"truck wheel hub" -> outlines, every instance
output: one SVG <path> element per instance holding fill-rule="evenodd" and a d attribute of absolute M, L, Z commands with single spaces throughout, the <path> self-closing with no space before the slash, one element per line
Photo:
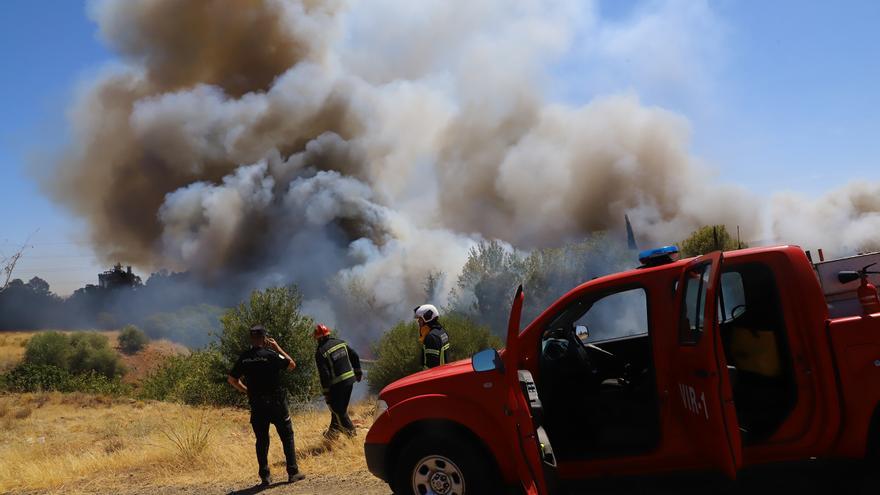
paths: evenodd
<path fill-rule="evenodd" d="M 437 455 L 432 455 L 424 458 L 415 465 L 412 480 L 413 493 L 424 495 L 464 495 L 464 481 L 461 470 L 450 459 Z"/>
<path fill-rule="evenodd" d="M 447 475 L 440 472 L 435 472 L 431 478 L 430 483 L 433 490 L 439 494 L 446 494 L 450 487 L 450 483 Z"/>

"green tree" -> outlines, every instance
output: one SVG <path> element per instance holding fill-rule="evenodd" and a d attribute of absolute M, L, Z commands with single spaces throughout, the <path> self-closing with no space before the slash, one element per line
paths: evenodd
<path fill-rule="evenodd" d="M 135 354 L 144 348 L 149 342 L 149 337 L 135 325 L 127 325 L 122 329 L 118 338 L 120 349 L 127 354 Z"/>
<path fill-rule="evenodd" d="M 421 370 L 421 350 L 418 338 L 418 328 L 414 321 L 398 323 L 383 335 L 374 346 L 376 361 L 368 368 L 367 379 L 372 391 L 377 392 L 393 381 Z M 503 344 L 498 337 L 492 334 L 488 327 L 477 323 L 463 314 L 451 313 L 441 318 L 441 322 L 449 335 L 451 347 L 450 358 L 456 360 L 469 358 L 478 351 L 489 348 L 500 348 Z"/>
<path fill-rule="evenodd" d="M 541 248 L 525 253 L 512 252 L 499 242 L 482 242 L 472 249 L 457 281 L 457 287 L 451 296 L 450 309 L 464 313 L 480 323 L 488 325 L 499 337 L 505 334 L 511 301 L 518 285 L 523 283 L 526 295 L 523 317 L 524 323 L 529 322 L 554 301 L 576 286 L 597 277 L 632 267 L 636 257 L 617 241 L 603 232 L 597 232 L 578 242 L 571 242 L 559 247 Z"/>
<path fill-rule="evenodd" d="M 687 238 L 680 242 L 681 253 L 683 257 L 692 257 L 718 250 L 728 251 L 737 249 L 741 247 L 747 247 L 745 244 L 737 245 L 737 240 L 731 237 L 724 225 L 711 225 L 701 227 L 690 234 Z"/>
<path fill-rule="evenodd" d="M 241 303 L 238 307 L 228 310 L 221 319 L 223 329 L 218 345 L 228 370 L 241 354 L 250 347 L 249 338 L 249 330 L 253 325 L 260 324 L 266 328 L 270 337 L 275 339 L 279 344 L 297 363 L 297 369 L 282 374 L 282 385 L 288 392 L 293 403 L 302 403 L 310 400 L 320 391 L 314 359 L 315 342 L 312 336 L 314 320 L 300 313 L 302 296 L 296 287 L 275 287 L 259 291 L 253 291 L 248 300 Z"/>
<path fill-rule="evenodd" d="M 452 295 L 450 306 L 454 311 L 461 312 L 472 316 L 480 322 L 488 325 L 499 335 L 503 333 L 509 313 L 509 303 L 524 275 L 525 266 L 521 257 L 515 252 L 509 250 L 502 243 L 493 240 L 481 242 L 470 250 L 468 258 L 457 280 L 456 289 Z"/>

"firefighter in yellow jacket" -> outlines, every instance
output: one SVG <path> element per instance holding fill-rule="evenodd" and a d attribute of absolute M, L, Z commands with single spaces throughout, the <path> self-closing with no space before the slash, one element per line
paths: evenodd
<path fill-rule="evenodd" d="M 450 346 L 448 334 L 439 322 L 439 313 L 436 307 L 430 304 L 424 304 L 414 309 L 415 318 L 419 326 L 419 339 L 422 346 L 422 366 L 424 370 L 445 364 L 449 361 L 449 352 Z"/>
<path fill-rule="evenodd" d="M 340 432 L 353 437 L 356 432 L 353 424 L 348 414 L 348 408 L 352 393 L 354 383 L 362 381 L 362 373 L 359 356 L 345 341 L 330 336 L 330 329 L 322 324 L 318 324 L 315 329 L 314 336 L 317 342 L 315 358 L 326 402 L 332 414 L 331 422 L 328 430 L 325 435 L 329 438 L 335 438 Z"/>

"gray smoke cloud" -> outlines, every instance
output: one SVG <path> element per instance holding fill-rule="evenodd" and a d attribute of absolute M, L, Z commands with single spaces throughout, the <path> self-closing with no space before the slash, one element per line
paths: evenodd
<path fill-rule="evenodd" d="M 52 197 L 86 221 L 94 250 L 107 261 L 125 260 L 145 268 L 188 270 L 210 281 L 231 273 L 253 275 L 256 284 L 298 282 L 307 293 L 307 308 L 322 318 L 369 327 L 407 316 L 423 296 L 428 273 L 445 273 L 437 294 L 448 294 L 471 246 L 483 239 L 497 239 L 521 249 L 555 245 L 600 230 L 621 230 L 625 212 L 643 241 L 669 243 L 703 224 L 743 225 L 745 238 L 769 238 L 842 247 L 878 244 L 876 186 L 847 188 L 816 202 L 780 195 L 768 206 L 741 188 L 714 181 L 711 170 L 690 154 L 689 122 L 673 112 L 642 104 L 635 94 L 609 94 L 579 106 L 554 102 L 545 95 L 550 64 L 593 29 L 609 54 L 633 43 L 631 34 L 599 29 L 589 3 L 486 0 L 467 2 L 385 0 L 350 4 L 341 1 L 283 0 L 103 0 L 90 6 L 103 38 L 123 61 L 83 87 L 70 112 L 71 143 L 43 175 L 42 184 Z M 847 233 L 839 239 L 823 237 L 842 228 Z M 356 319 L 339 317 L 357 311 Z"/>

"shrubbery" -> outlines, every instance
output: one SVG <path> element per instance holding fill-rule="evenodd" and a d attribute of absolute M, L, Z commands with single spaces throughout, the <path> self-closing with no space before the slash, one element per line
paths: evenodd
<path fill-rule="evenodd" d="M 133 325 L 127 325 L 122 329 L 118 338 L 120 349 L 127 354 L 135 354 L 144 348 L 149 342 L 149 337 L 137 327 Z"/>
<path fill-rule="evenodd" d="M 400 322 L 383 335 L 373 349 L 377 360 L 368 370 L 367 379 L 372 391 L 377 392 L 390 383 L 403 377 L 421 370 L 421 347 L 418 341 L 418 330 L 415 322 Z M 450 359 L 457 360 L 469 358 L 478 351 L 489 348 L 500 348 L 503 344 L 498 337 L 492 334 L 487 326 L 480 325 L 463 315 L 454 312 L 440 319 L 450 337 Z"/>
<path fill-rule="evenodd" d="M 0 377 L 0 388 L 7 391 L 19 392 L 51 391 L 114 394 L 127 393 L 131 388 L 121 383 L 120 378 L 124 371 L 117 354 L 110 347 L 106 336 L 93 332 L 85 332 L 68 335 L 58 332 L 43 332 L 30 338 L 25 347 L 25 354 L 23 362 Z"/>
<path fill-rule="evenodd" d="M 226 383 L 227 365 L 218 350 L 206 350 L 195 352 L 186 356 L 175 356 L 167 358 L 160 368 L 142 382 L 140 392 L 141 398 L 148 399 L 181 402 L 193 405 L 245 405 L 246 398 Z"/>
<path fill-rule="evenodd" d="M 49 365 L 63 369 L 67 369 L 69 365 L 70 344 L 69 339 L 64 333 L 51 331 L 37 334 L 28 339 L 25 348 L 24 362 L 40 365 Z"/>
<path fill-rule="evenodd" d="M 85 332 L 68 335 L 58 332 L 45 332 L 33 336 L 28 342 L 25 349 L 24 363 L 32 365 L 53 366 L 74 375 L 79 374 L 93 372 L 112 379 L 123 374 L 124 370 L 118 356 L 109 345 L 109 341 L 106 336 L 93 332 Z"/>
<path fill-rule="evenodd" d="M 77 392 L 118 395 L 130 392 L 130 387 L 122 383 L 118 377 L 110 378 L 94 371 L 77 374 L 72 373 L 53 365 L 22 363 L 0 377 L 0 389 L 10 392 L 37 392 L 46 391 Z"/>
<path fill-rule="evenodd" d="M 217 347 L 225 362 L 224 372 L 228 371 L 241 353 L 250 348 L 249 331 L 250 327 L 257 324 L 264 325 L 269 335 L 298 363 L 295 371 L 283 373 L 281 381 L 283 387 L 288 391 L 290 399 L 295 403 L 309 402 L 320 390 L 314 359 L 315 343 L 312 336 L 314 324 L 312 319 L 300 313 L 301 295 L 295 287 L 276 287 L 258 291 L 253 291 L 247 301 L 241 303 L 238 307 L 228 310 L 221 319 L 223 330 Z"/>

